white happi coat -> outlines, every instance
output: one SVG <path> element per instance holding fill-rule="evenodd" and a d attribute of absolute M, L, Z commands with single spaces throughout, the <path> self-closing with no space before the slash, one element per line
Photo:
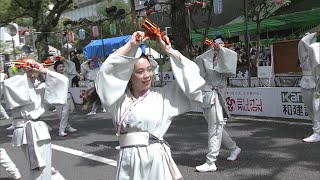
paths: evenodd
<path fill-rule="evenodd" d="M 133 107 L 131 109 L 125 119 L 120 125 L 122 134 L 125 133 L 147 131 L 162 140 L 170 125 L 173 117 L 174 116 L 181 114 L 190 110 L 191 106 L 190 100 L 197 102 L 202 102 L 202 96 L 199 88 L 204 84 L 204 80 L 200 76 L 198 66 L 175 50 L 170 50 L 169 56 L 173 72 L 177 80 L 157 90 L 151 89 L 149 94 L 141 101 Z M 139 48 L 134 57 L 123 56 L 114 54 L 111 54 L 108 58 L 102 65 L 96 80 L 96 89 L 103 105 L 112 114 L 114 125 L 118 124 L 124 111 L 136 100 L 127 87 L 128 82 L 133 72 L 135 63 L 141 55 L 141 49 Z M 155 143 L 145 147 L 134 147 L 124 148 L 120 150 L 120 157 L 118 161 L 117 180 L 169 180 L 173 178 L 170 172 L 168 163 L 165 156 L 172 155 L 165 152 L 163 145 L 159 143 Z"/>
<path fill-rule="evenodd" d="M 225 107 L 225 90 L 227 83 L 227 77 L 232 76 L 236 74 L 237 60 L 237 53 L 227 48 L 221 47 L 219 51 L 217 52 L 212 48 L 201 55 L 197 57 L 195 61 L 199 67 L 200 71 L 200 75 L 205 79 L 206 83 L 201 89 L 203 96 L 203 105 L 202 103 L 203 113 L 205 118 L 208 123 L 208 147 L 209 151 L 206 157 L 206 163 L 210 165 L 215 162 L 220 151 L 221 143 L 229 150 L 232 150 L 236 148 L 236 144 L 231 138 L 227 132 L 224 127 L 225 122 L 223 116 L 223 107 Z M 228 113 L 226 109 L 224 110 Z M 216 53 L 216 56 L 213 55 Z"/>
<path fill-rule="evenodd" d="M 37 154 L 38 166 L 44 168 L 39 171 L 34 171 L 30 169 L 29 179 L 45 180 L 49 180 L 61 174 L 59 173 L 55 173 L 51 167 L 51 149 L 50 136 L 47 125 L 41 121 L 32 121 L 38 119 L 46 110 L 48 108 L 48 104 L 65 104 L 67 100 L 68 80 L 65 76 L 51 71 L 47 71 L 45 84 L 38 81 L 36 83 L 32 83 L 28 78 L 26 73 L 22 75 L 17 75 L 4 81 L 4 93 L 6 102 L 8 109 L 12 109 L 12 113 L 14 118 L 14 125 L 16 128 L 13 133 L 12 142 L 14 146 L 22 146 L 28 160 L 27 151 L 27 144 L 29 144 L 25 126 L 27 123 L 31 123 L 32 129 L 33 142 L 35 146 L 35 150 Z M 58 179 L 64 179 L 62 177 Z"/>
<path fill-rule="evenodd" d="M 200 71 L 200 75 L 205 79 L 206 83 L 201 89 L 204 92 L 212 92 L 213 89 L 217 89 L 221 91 L 223 97 L 224 95 L 224 89 L 227 84 L 227 78 L 236 74 L 237 62 L 237 53 L 227 48 L 221 47 L 216 58 L 214 58 L 214 49 L 212 48 L 196 58 L 195 62 L 199 67 Z M 217 93 L 215 92 L 211 95 L 205 95 L 203 102 L 203 107 L 209 107 L 213 104 L 215 104 L 215 98 L 217 97 Z"/>

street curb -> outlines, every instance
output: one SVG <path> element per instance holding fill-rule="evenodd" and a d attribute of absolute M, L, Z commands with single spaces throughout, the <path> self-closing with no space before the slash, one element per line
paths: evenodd
<path fill-rule="evenodd" d="M 228 120 L 228 123 L 231 123 L 235 121 L 251 121 L 268 122 L 277 123 L 293 125 L 298 125 L 311 126 L 313 125 L 311 120 L 301 119 L 280 118 L 276 117 L 271 117 L 253 116 L 234 115 L 232 115 L 232 120 Z M 203 118 L 203 114 L 200 112 L 187 112 L 186 115 L 202 116 Z"/>

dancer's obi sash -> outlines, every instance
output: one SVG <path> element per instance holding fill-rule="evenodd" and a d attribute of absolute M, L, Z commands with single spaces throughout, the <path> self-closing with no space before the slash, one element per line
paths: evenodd
<path fill-rule="evenodd" d="M 13 134 L 12 141 L 13 145 L 17 146 L 26 145 L 27 149 L 27 153 L 30 165 L 31 170 L 37 170 L 42 167 L 46 166 L 45 160 L 41 158 L 41 153 L 38 146 L 37 142 L 39 141 L 46 140 L 51 140 L 47 125 L 44 122 L 40 121 L 35 121 L 29 120 L 29 121 L 21 119 L 14 119 L 15 129 L 14 133 Z"/>
<path fill-rule="evenodd" d="M 141 147 L 146 147 L 150 145 L 155 143 L 159 143 L 162 145 L 164 158 L 165 158 L 172 176 L 173 180 L 183 180 L 183 178 L 177 166 L 172 158 L 169 144 L 164 140 L 160 139 L 153 135 L 148 132 L 134 132 L 132 133 L 120 134 L 122 135 L 118 136 L 120 145 L 120 148 Z"/>
<path fill-rule="evenodd" d="M 223 114 L 223 110 L 226 114 L 228 119 L 231 119 L 232 117 L 229 112 L 226 106 L 225 101 L 222 95 L 222 92 L 220 92 L 219 88 L 211 85 L 204 85 L 201 90 L 203 91 L 203 96 L 204 96 L 202 108 L 206 108 L 210 107 L 213 104 L 215 104 L 216 114 L 217 112 L 217 117 L 220 123 L 225 123 L 224 121 Z M 208 97 L 205 96 L 210 96 Z M 210 94 L 211 93 L 213 94 Z"/>

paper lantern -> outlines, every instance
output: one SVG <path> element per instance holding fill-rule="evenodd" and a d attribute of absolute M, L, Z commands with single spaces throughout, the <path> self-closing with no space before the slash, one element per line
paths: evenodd
<path fill-rule="evenodd" d="M 74 33 L 72 32 L 68 32 L 68 41 L 72 43 L 73 41 L 74 43 Z"/>
<path fill-rule="evenodd" d="M 116 24 L 115 23 L 111 23 L 110 26 L 110 34 L 112 35 L 116 35 Z"/>
<path fill-rule="evenodd" d="M 85 40 L 85 30 L 84 29 L 80 29 L 79 32 L 79 36 L 80 40 Z"/>
<path fill-rule="evenodd" d="M 92 29 L 93 37 L 98 37 L 99 35 L 99 30 L 97 26 L 92 26 Z"/>
<path fill-rule="evenodd" d="M 213 3 L 214 13 L 215 15 L 219 15 L 222 14 L 223 10 L 223 5 L 222 0 L 214 0 Z"/>

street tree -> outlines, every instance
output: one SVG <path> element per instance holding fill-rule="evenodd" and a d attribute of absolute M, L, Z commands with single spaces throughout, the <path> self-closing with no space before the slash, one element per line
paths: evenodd
<path fill-rule="evenodd" d="M 174 47 L 178 50 L 183 54 L 189 57 L 191 56 L 192 47 L 191 40 L 189 36 L 189 31 L 186 20 L 187 14 L 186 8 L 185 5 L 186 0 L 171 0 L 170 5 L 171 3 L 171 16 L 172 34 Z"/>
<path fill-rule="evenodd" d="M 255 35 L 256 45 L 257 54 L 259 54 L 260 50 L 260 42 L 261 26 L 261 22 L 269 17 L 274 14 L 277 9 L 277 6 L 284 6 L 289 5 L 291 1 L 289 0 L 248 0 L 248 15 L 249 21 L 255 22 L 256 24 L 256 30 L 254 34 Z M 258 65 L 258 60 L 259 56 L 256 54 L 255 59 L 256 65 Z"/>
<path fill-rule="evenodd" d="M 37 37 L 35 44 L 38 52 L 38 59 L 41 61 L 47 58 L 49 54 L 48 43 L 48 37 L 52 29 L 56 27 L 59 21 L 61 14 L 66 10 L 71 8 L 73 4 L 73 0 L 0 0 L 1 7 L 0 16 L 0 25 L 5 25 L 11 22 L 16 21 L 21 18 L 32 18 L 32 26 L 35 31 L 38 32 Z"/>
<path fill-rule="evenodd" d="M 105 37 L 119 36 L 123 35 L 132 34 L 133 30 L 132 21 L 132 17 L 130 17 L 130 5 L 124 1 L 122 0 L 114 0 L 110 2 L 109 0 L 105 0 L 101 6 L 97 8 L 97 12 L 100 17 L 97 17 L 98 19 L 102 17 L 103 18 L 101 19 L 106 18 L 106 20 L 102 22 L 102 26 L 105 31 Z M 113 6 L 115 6 L 117 9 L 115 13 L 108 14 L 106 11 L 106 8 L 109 8 Z M 114 24 L 115 29 L 116 31 L 114 35 L 111 31 L 113 31 L 111 27 L 109 26 L 113 26 L 110 24 Z M 119 16 L 116 14 L 121 12 L 120 8 L 124 10 L 124 14 Z"/>

